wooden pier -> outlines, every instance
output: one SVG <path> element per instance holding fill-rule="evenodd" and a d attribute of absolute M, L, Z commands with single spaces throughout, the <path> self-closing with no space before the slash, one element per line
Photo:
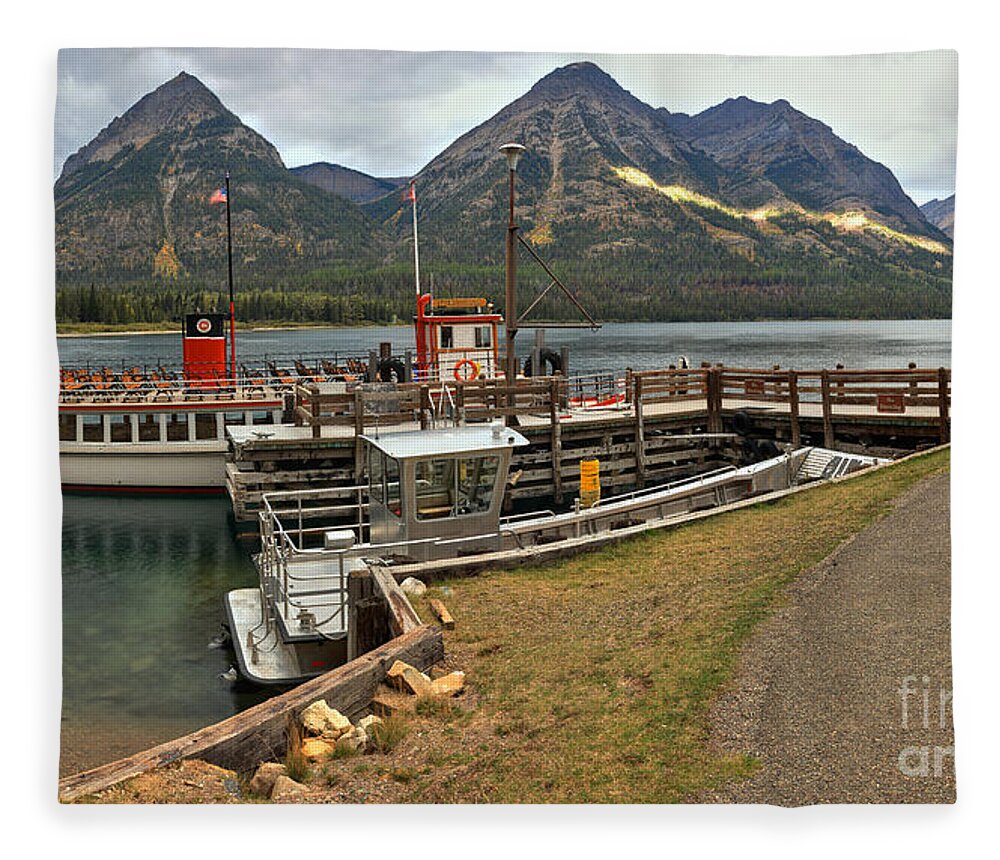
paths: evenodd
<path fill-rule="evenodd" d="M 588 380 L 553 377 L 522 379 L 514 387 L 492 379 L 431 386 L 417 383 L 360 385 L 350 390 L 342 383 L 308 383 L 295 386 L 294 425 L 230 428 L 230 453 L 226 481 L 237 521 L 254 519 L 263 493 L 320 486 L 358 486 L 365 481 L 360 435 L 389 430 L 422 430 L 448 421 L 460 424 L 499 420 L 515 424 L 531 443 L 529 449 L 515 452 L 508 498 L 516 508 L 519 502 L 564 504 L 579 492 L 579 462 L 598 458 L 604 492 L 621 492 L 759 459 L 768 443 L 812 444 L 881 452 L 906 451 L 946 442 L 950 439 L 951 377 L 949 369 L 837 370 L 769 370 L 704 366 L 696 369 L 628 371 L 615 390 Z"/>

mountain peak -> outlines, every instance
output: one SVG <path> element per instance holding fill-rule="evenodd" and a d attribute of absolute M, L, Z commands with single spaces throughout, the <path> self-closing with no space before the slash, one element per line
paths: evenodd
<path fill-rule="evenodd" d="M 117 117 L 90 142 L 66 160 L 60 179 L 64 179 L 94 161 L 106 161 L 127 146 L 141 147 L 150 139 L 170 128 L 192 127 L 206 120 L 224 117 L 235 123 L 239 122 L 211 90 L 196 77 L 184 71 L 180 73 L 140 99 L 121 116 Z"/>
<path fill-rule="evenodd" d="M 557 68 L 539 80 L 530 90 L 530 94 L 563 98 L 588 92 L 600 92 L 601 94 L 619 96 L 627 92 L 609 75 L 594 63 L 587 61 L 581 61 Z"/>

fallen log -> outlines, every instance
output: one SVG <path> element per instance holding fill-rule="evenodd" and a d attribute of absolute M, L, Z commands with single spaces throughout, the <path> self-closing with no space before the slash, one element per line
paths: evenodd
<path fill-rule="evenodd" d="M 409 631 L 333 670 L 218 723 L 128 757 L 61 779 L 58 786 L 59 801 L 66 802 L 100 791 L 131 777 L 180 760 L 196 758 L 238 772 L 248 772 L 261 762 L 281 759 L 288 747 L 287 726 L 290 718 L 296 717 L 311 703 L 322 698 L 331 706 L 353 720 L 368 708 L 389 667 L 400 659 L 419 669 L 426 669 L 444 658 L 442 634 L 436 626 L 423 625 Z"/>

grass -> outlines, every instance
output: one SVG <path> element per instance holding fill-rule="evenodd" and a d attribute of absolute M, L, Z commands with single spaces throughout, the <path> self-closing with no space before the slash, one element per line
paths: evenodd
<path fill-rule="evenodd" d="M 311 776 L 311 769 L 306 758 L 298 748 L 289 748 L 284 761 L 286 775 L 296 782 L 303 783 L 307 783 Z"/>
<path fill-rule="evenodd" d="M 450 606 L 462 623 L 446 635 L 448 654 L 468 671 L 479 699 L 476 717 L 445 738 L 450 749 L 467 757 L 447 779 L 422 779 L 406 786 L 406 800 L 457 802 L 676 802 L 753 772 L 753 759 L 719 753 L 708 744 L 708 709 L 733 673 L 742 646 L 755 627 L 781 604 L 785 586 L 848 538 L 890 512 L 893 500 L 922 478 L 949 469 L 949 451 L 944 449 L 855 479 L 625 542 L 617 546 L 565 561 L 451 581 Z M 428 753 L 431 766 L 443 756 L 438 750 Z"/>
<path fill-rule="evenodd" d="M 383 754 L 390 753 L 395 750 L 408 733 L 410 728 L 405 718 L 398 715 L 390 715 L 384 719 L 382 723 L 373 725 L 371 729 L 371 735 L 376 751 Z"/>

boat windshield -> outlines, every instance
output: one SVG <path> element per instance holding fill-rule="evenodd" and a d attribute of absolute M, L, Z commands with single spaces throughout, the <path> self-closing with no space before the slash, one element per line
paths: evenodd
<path fill-rule="evenodd" d="M 482 513 L 491 509 L 500 459 L 496 456 L 480 456 L 467 458 L 443 458 L 418 461 L 415 466 L 417 519 L 423 520 Z"/>

